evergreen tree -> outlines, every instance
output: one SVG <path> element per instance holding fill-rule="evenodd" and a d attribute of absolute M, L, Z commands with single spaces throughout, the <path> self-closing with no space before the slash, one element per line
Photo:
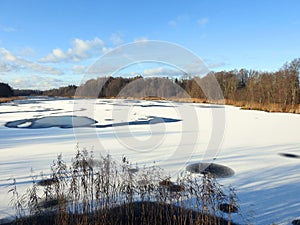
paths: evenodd
<path fill-rule="evenodd" d="M 0 97 L 10 97 L 14 95 L 12 88 L 7 84 L 5 83 L 0 83 Z"/>

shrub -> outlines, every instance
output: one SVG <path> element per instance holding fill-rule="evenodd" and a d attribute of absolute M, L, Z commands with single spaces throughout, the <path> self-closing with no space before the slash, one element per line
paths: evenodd
<path fill-rule="evenodd" d="M 232 188 L 227 195 L 219 183 L 208 174 L 194 175 L 188 172 L 184 172 L 178 177 L 176 182 L 172 182 L 162 169 L 155 165 L 141 168 L 133 167 L 124 156 L 120 164 L 114 161 L 110 155 L 96 159 L 92 153 L 85 150 L 77 150 L 70 166 L 64 161 L 62 155 L 58 156 L 51 166 L 51 173 L 49 177 L 42 176 L 41 181 L 33 176 L 32 185 L 24 195 L 19 195 L 15 181 L 12 187 L 12 202 L 15 207 L 17 219 L 12 224 L 127 224 L 231 224 L 231 214 L 238 211 L 236 196 Z M 229 209 L 226 221 L 223 211 L 225 205 Z"/>

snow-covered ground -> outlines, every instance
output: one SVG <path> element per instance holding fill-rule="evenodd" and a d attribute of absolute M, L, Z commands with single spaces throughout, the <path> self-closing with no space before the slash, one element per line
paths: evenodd
<path fill-rule="evenodd" d="M 21 189 L 29 183 L 31 170 L 36 174 L 49 172 L 49 166 L 59 153 L 63 153 L 64 159 L 68 162 L 74 154 L 76 144 L 89 150 L 93 150 L 95 154 L 111 154 L 116 160 L 120 160 L 122 155 L 126 155 L 132 162 L 142 165 L 155 162 L 166 170 L 173 178 L 189 164 L 205 160 L 210 161 L 229 167 L 236 172 L 232 177 L 219 179 L 220 183 L 226 185 L 232 184 L 236 188 L 242 212 L 247 221 L 240 217 L 236 217 L 236 222 L 256 224 L 291 224 L 292 219 L 300 218 L 300 115 L 241 110 L 237 107 L 158 101 L 123 100 L 111 100 L 103 99 L 93 100 L 81 99 L 77 100 L 49 98 L 32 98 L 28 100 L 17 101 L 0 105 L 0 219 L 10 215 L 14 212 L 8 205 L 9 197 L 7 193 L 12 177 L 17 179 Z"/>

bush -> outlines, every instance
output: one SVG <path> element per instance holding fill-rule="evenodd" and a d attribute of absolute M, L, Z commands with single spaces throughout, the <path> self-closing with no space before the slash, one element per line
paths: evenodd
<path fill-rule="evenodd" d="M 231 213 L 238 210 L 234 191 L 232 187 L 227 195 L 222 188 L 209 174 L 193 175 L 188 172 L 184 172 L 177 178 L 176 182 L 172 182 L 162 169 L 155 165 L 148 167 L 139 168 L 130 164 L 125 157 L 118 163 L 108 155 L 99 159 L 94 158 L 93 153 L 85 150 L 78 150 L 69 167 L 60 154 L 51 166 L 51 175 L 40 180 L 36 177 L 32 177 L 32 185 L 24 195 L 18 195 L 15 181 L 10 190 L 13 194 L 12 201 L 17 213 L 17 219 L 12 224 L 127 224 L 231 224 Z M 226 221 L 224 214 L 220 209 L 222 205 L 235 210 L 230 211 Z"/>

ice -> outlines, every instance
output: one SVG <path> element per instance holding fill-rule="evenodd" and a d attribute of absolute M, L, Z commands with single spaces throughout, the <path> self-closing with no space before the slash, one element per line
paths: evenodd
<path fill-rule="evenodd" d="M 182 103 L 163 101 L 153 101 L 110 99 L 90 100 L 86 99 L 33 98 L 0 105 L 0 219 L 14 214 L 12 207 L 8 206 L 9 198 L 8 192 L 11 177 L 16 177 L 20 190 L 25 190 L 30 183 L 31 168 L 37 176 L 42 170 L 46 175 L 50 171 L 49 166 L 60 152 L 68 163 L 74 155 L 76 145 L 94 151 L 95 156 L 109 153 L 117 162 L 124 154 L 133 163 L 137 162 L 140 166 L 155 162 L 166 170 L 174 177 L 188 165 L 200 162 L 209 156 L 214 163 L 230 168 L 235 172 L 231 177 L 219 179 L 220 183 L 226 185 L 230 184 L 236 188 L 241 207 L 241 213 L 245 216 L 234 215 L 234 221 L 244 224 L 289 224 L 300 215 L 300 158 L 300 115 L 241 110 L 236 107 L 204 104 Z M 225 111 L 225 129 L 220 141 L 221 145 L 217 152 L 211 149 L 214 132 L 212 128 L 214 124 L 213 117 Z M 9 122 L 13 122 L 11 127 L 4 127 Z"/>

